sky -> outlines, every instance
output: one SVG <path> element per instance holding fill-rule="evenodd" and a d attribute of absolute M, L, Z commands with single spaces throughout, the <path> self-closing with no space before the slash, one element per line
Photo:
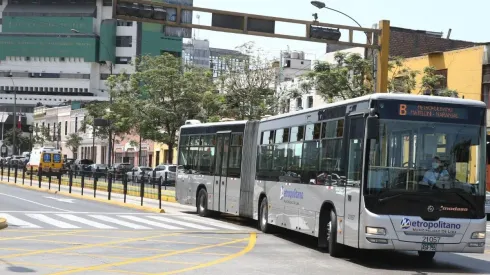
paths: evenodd
<path fill-rule="evenodd" d="M 449 0 L 411 0 L 407 1 L 387 0 L 326 0 L 325 3 L 328 7 L 342 11 L 356 20 L 364 27 L 370 28 L 381 20 L 389 20 L 391 26 L 440 32 L 446 37 L 449 29 L 451 28 L 451 39 L 464 40 L 478 42 L 490 42 L 490 33 L 484 29 L 488 26 L 486 19 L 490 5 L 490 0 L 467 0 L 463 1 Z M 310 0 L 194 0 L 194 6 L 206 8 L 297 19 L 311 21 L 313 20 L 312 14 L 317 13 L 319 22 L 354 26 L 356 24 L 345 16 L 326 9 L 319 10 L 310 4 Z M 199 39 L 209 39 L 211 47 L 229 49 L 234 49 L 238 46 L 248 42 L 253 41 L 257 47 L 265 51 L 269 57 L 279 57 L 280 51 L 288 49 L 305 52 L 306 59 L 322 59 L 326 49 L 326 44 L 309 42 L 226 33 L 203 30 L 194 30 L 195 37 Z M 302 25 L 279 23 L 276 27 L 276 33 L 296 35 L 305 35 Z M 192 22 L 207 25 L 211 24 L 211 15 L 207 13 L 194 13 Z M 361 32 L 353 38 L 358 42 L 365 43 L 365 36 Z M 348 33 L 343 33 L 340 41 L 346 39 Z"/>

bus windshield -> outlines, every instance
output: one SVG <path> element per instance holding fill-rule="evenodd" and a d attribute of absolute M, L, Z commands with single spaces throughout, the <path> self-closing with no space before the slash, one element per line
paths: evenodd
<path fill-rule="evenodd" d="M 480 125 L 459 124 L 424 121 L 418 121 L 387 119 L 380 119 L 379 137 L 370 141 L 368 169 L 368 177 L 366 183 L 365 194 L 374 195 L 385 191 L 416 192 L 455 192 L 463 194 L 481 196 L 485 196 L 485 164 L 482 155 L 487 146 L 482 141 L 484 128 Z"/>

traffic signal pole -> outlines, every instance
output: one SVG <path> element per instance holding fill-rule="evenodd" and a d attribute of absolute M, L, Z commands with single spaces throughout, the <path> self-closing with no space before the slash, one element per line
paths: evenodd
<path fill-rule="evenodd" d="M 192 6 L 179 5 L 143 0 L 113 0 L 113 18 L 123 20 L 161 24 L 167 26 L 190 29 L 194 28 L 214 31 L 294 40 L 359 47 L 374 49 L 378 51 L 376 79 L 376 92 L 387 93 L 390 25 L 388 20 L 381 20 L 378 29 L 325 23 L 315 21 L 309 21 L 235 12 L 218 10 Z M 209 13 L 213 16 L 211 26 L 192 23 L 192 19 L 188 22 L 182 22 L 182 11 L 191 11 Z M 275 22 L 282 22 L 303 25 L 306 31 L 304 36 L 287 35 L 275 33 Z M 354 35 L 357 31 L 364 33 L 368 38 L 365 43 L 354 42 Z M 171 9 L 177 11 L 170 21 L 162 18 L 168 18 L 166 12 Z M 347 41 L 340 41 L 341 30 L 349 32 Z M 374 35 L 378 36 L 378 44 L 374 43 Z"/>

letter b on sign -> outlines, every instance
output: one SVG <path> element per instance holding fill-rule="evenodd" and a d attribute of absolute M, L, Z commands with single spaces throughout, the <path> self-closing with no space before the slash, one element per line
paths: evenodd
<path fill-rule="evenodd" d="M 403 104 L 400 104 L 399 109 L 399 115 L 405 116 L 407 113 L 407 105 Z"/>

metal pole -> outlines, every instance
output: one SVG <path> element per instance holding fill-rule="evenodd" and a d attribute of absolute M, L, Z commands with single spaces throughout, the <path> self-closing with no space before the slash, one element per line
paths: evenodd
<path fill-rule="evenodd" d="M 96 163 L 95 158 L 95 123 L 94 121 L 93 128 L 93 137 L 92 152 L 92 160 L 95 164 Z"/>
<path fill-rule="evenodd" d="M 13 151 L 12 155 L 16 154 L 16 126 L 15 124 L 17 123 L 16 106 L 16 89 L 15 84 L 12 78 L 11 79 L 11 80 L 14 86 L 14 99 L 13 116 Z"/>
<path fill-rule="evenodd" d="M 141 134 L 140 132 L 139 139 L 139 160 L 138 165 L 140 166 L 142 165 L 141 161 L 142 145 L 141 146 L 142 140 Z"/>
<path fill-rule="evenodd" d="M 112 166 L 111 165 L 112 159 L 112 125 L 110 121 L 109 124 L 109 133 L 108 154 L 108 167 Z M 110 96 L 109 101 L 111 107 L 112 104 L 112 94 L 110 90 Z M 112 76 L 112 64 L 111 62 L 110 69 L 110 73 Z"/>
<path fill-rule="evenodd" d="M 4 117 L 5 113 L 2 113 L 2 125 L 1 132 L 2 130 L 1 137 L 3 143 L 4 137 L 4 123 L 5 125 Z"/>

